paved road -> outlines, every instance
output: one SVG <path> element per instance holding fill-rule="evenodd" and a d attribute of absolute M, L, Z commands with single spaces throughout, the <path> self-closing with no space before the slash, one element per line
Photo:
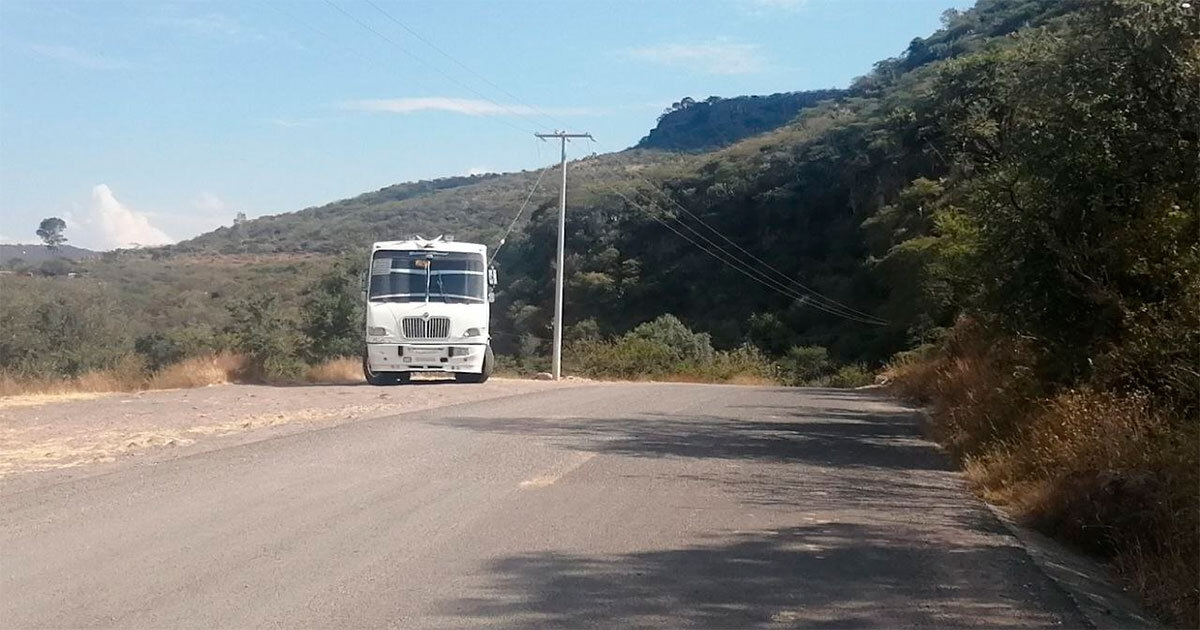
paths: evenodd
<path fill-rule="evenodd" d="M 0 497 L 0 627 L 467 627 L 628 627 L 845 627 L 1082 626 L 1085 621 L 984 507 L 971 498 L 940 452 L 919 438 L 913 414 L 870 393 L 829 390 L 652 384 L 578 386 L 365 421 L 232 447 Z"/>

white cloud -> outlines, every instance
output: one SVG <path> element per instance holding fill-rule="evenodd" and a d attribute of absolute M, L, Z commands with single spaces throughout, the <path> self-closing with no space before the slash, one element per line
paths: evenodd
<path fill-rule="evenodd" d="M 128 68 L 130 64 L 125 61 L 106 57 L 78 49 L 70 46 L 60 45 L 50 45 L 32 44 L 28 46 L 30 51 L 39 56 L 84 68 L 98 70 L 114 70 Z"/>
<path fill-rule="evenodd" d="M 273 125 L 285 128 L 301 128 L 313 126 L 315 119 L 295 119 L 275 118 L 268 121 Z"/>
<path fill-rule="evenodd" d="M 410 114 L 427 111 L 439 111 L 474 116 L 532 115 L 542 113 L 553 115 L 593 115 L 608 111 L 600 108 L 535 108 L 531 106 L 512 104 L 502 104 L 486 100 L 445 97 L 405 97 L 388 99 L 369 99 L 349 101 L 340 104 L 343 108 L 358 111 L 403 114 Z"/>
<path fill-rule="evenodd" d="M 170 236 L 151 224 L 147 214 L 133 210 L 116 199 L 111 189 L 106 184 L 99 184 L 92 189 L 91 205 L 87 208 L 85 218 L 73 222 L 72 226 L 86 231 L 86 239 L 92 246 L 106 249 L 164 245 L 176 242 Z"/>
<path fill-rule="evenodd" d="M 739 74 L 754 74 L 762 71 L 765 64 L 761 56 L 757 45 L 732 42 L 725 40 L 716 40 L 706 43 L 668 43 L 624 50 L 624 55 L 629 58 L 646 61 L 664 66 L 691 69 L 710 74 L 734 75 Z"/>
<path fill-rule="evenodd" d="M 229 207 L 227 203 L 214 193 L 205 191 L 200 193 L 191 203 L 192 207 L 197 210 L 209 214 L 219 214 L 227 211 Z"/>
<path fill-rule="evenodd" d="M 745 11 L 754 15 L 765 15 L 772 12 L 797 12 L 808 4 L 808 0 L 740 0 L 739 4 Z"/>
<path fill-rule="evenodd" d="M 35 242 L 33 241 L 37 239 L 29 238 L 23 240 L 17 239 L 10 237 L 6 234 L 0 232 L 0 244 L 25 244 Z"/>
<path fill-rule="evenodd" d="M 207 15 L 185 16 L 164 16 L 151 18 L 150 22 L 154 24 L 171 27 L 191 35 L 203 37 L 223 37 L 230 38 L 246 35 L 257 38 L 257 34 L 250 31 L 234 18 L 218 13 L 212 13 Z"/>

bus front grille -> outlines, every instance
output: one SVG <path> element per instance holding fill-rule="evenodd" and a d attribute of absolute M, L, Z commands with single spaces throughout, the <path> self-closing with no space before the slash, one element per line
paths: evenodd
<path fill-rule="evenodd" d="M 443 339 L 448 337 L 449 331 L 449 317 L 432 317 L 427 319 L 419 317 L 405 317 L 402 322 L 403 334 L 406 339 Z"/>

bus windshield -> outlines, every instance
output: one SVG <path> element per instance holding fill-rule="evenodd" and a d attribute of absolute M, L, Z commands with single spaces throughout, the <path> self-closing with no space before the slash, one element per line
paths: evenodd
<path fill-rule="evenodd" d="M 481 303 L 485 301 L 485 266 L 482 255 L 476 253 L 431 251 L 427 250 L 403 251 L 380 250 L 375 252 L 370 266 L 369 297 L 370 301 Z"/>

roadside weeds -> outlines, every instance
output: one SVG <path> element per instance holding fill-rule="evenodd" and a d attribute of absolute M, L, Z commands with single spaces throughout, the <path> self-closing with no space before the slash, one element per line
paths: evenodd
<path fill-rule="evenodd" d="M 892 393 L 927 408 L 926 432 L 957 460 L 973 490 L 987 503 L 1003 506 L 1018 522 L 1045 533 L 1105 561 L 1151 610 L 1178 627 L 1200 627 L 1200 583 L 1197 579 L 1197 561 L 1200 556 L 1200 468 L 1197 427 L 1135 392 L 1114 392 L 1083 388 L 1046 391 L 1023 366 L 1022 348 L 980 344 L 970 338 L 958 340 L 950 352 L 898 358 L 886 372 Z"/>
<path fill-rule="evenodd" d="M 0 373 L 0 408 L 35 405 L 61 401 L 85 399 L 115 393 L 196 388 L 230 383 L 283 385 L 306 384 L 343 385 L 363 382 L 359 360 L 348 358 L 335 358 L 307 367 L 302 377 L 296 381 L 265 381 L 248 377 L 245 358 L 238 354 L 223 352 L 189 358 L 169 365 L 156 372 L 147 373 L 141 363 L 130 358 L 111 368 L 89 372 L 72 379 L 36 378 L 19 378 L 10 374 Z"/>

